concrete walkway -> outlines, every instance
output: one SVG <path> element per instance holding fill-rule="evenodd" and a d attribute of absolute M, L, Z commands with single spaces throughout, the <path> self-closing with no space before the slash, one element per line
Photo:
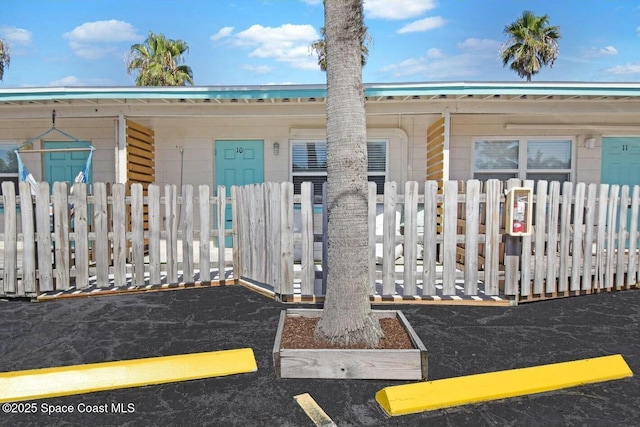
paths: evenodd
<path fill-rule="evenodd" d="M 0 413 L 0 425 L 13 426 L 204 426 L 314 426 L 293 397 L 307 392 L 339 426 L 640 426 L 640 309 L 640 291 L 632 291 L 570 298 L 509 307 L 447 306 L 393 306 L 402 310 L 429 350 L 429 379 L 437 379 L 621 353 L 636 375 L 632 378 L 553 392 L 393 418 L 387 418 L 373 398 L 379 389 L 402 382 L 327 380 L 280 380 L 275 377 L 271 355 L 281 304 L 238 286 L 71 299 L 39 303 L 20 301 L 0 301 L 0 371 L 8 371 L 248 347 L 255 351 L 259 371 L 248 374 L 47 399 L 35 401 L 35 413 Z M 74 413 L 46 415 L 41 409 L 73 407 Z M 101 413 L 78 413 L 88 405 L 97 408 L 107 404 L 108 411 Z M 131 412 L 113 413 L 111 404 Z"/>

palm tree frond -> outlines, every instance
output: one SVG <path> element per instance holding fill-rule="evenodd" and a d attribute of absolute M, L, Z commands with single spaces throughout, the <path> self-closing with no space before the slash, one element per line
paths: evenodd
<path fill-rule="evenodd" d="M 141 86 L 183 86 L 188 84 L 193 85 L 193 73 L 190 67 L 183 64 L 184 60 L 183 55 L 190 49 L 185 41 L 168 39 L 162 34 L 155 34 L 151 32 L 143 44 L 135 44 L 131 46 L 128 57 L 126 61 L 128 74 L 137 72 L 136 85 Z"/>
<path fill-rule="evenodd" d="M 558 41 L 561 37 L 559 26 L 549 26 L 549 15 L 537 16 L 532 11 L 525 11 L 514 22 L 505 26 L 504 33 L 510 37 L 500 50 L 500 55 L 504 66 L 510 64 L 510 68 L 520 76 L 530 81 L 532 76 L 538 73 L 542 67 L 547 65 L 552 66 L 559 54 L 559 48 Z"/>

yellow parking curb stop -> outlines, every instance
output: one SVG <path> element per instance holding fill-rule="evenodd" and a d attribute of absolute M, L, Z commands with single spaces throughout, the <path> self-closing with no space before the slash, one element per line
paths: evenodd
<path fill-rule="evenodd" d="M 252 348 L 238 349 L 117 361 L 0 373 L 0 402 L 18 401 L 87 393 L 108 390 L 222 376 L 258 371 Z"/>
<path fill-rule="evenodd" d="M 401 415 L 467 404 L 544 392 L 593 383 L 631 377 L 633 373 L 621 355 L 615 355 L 518 369 L 493 372 L 445 379 L 387 387 L 376 393 L 376 399 L 383 409 L 391 416 Z"/>

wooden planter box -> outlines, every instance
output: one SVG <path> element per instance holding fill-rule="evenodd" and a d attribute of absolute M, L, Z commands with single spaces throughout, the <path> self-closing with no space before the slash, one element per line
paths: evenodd
<path fill-rule="evenodd" d="M 415 349 L 281 349 L 281 341 L 285 318 L 294 316 L 311 317 L 321 317 L 322 309 L 288 309 L 282 311 L 280 318 L 273 351 L 273 359 L 277 377 L 284 378 L 362 379 L 409 380 L 427 380 L 427 350 L 400 310 L 373 310 L 374 315 L 378 318 L 398 318 L 411 339 Z"/>

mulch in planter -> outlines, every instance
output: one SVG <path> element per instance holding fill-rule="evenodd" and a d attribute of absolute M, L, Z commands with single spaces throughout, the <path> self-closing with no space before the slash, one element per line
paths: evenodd
<path fill-rule="evenodd" d="M 362 349 L 367 348 L 361 345 L 359 346 L 354 345 L 346 347 L 341 347 L 333 345 L 328 341 L 315 338 L 315 327 L 321 318 L 295 317 L 287 317 L 284 323 L 281 342 L 281 348 L 296 349 Z M 380 341 L 377 349 L 413 349 L 414 347 L 405 329 L 397 318 L 384 318 L 379 321 L 385 336 Z"/>

